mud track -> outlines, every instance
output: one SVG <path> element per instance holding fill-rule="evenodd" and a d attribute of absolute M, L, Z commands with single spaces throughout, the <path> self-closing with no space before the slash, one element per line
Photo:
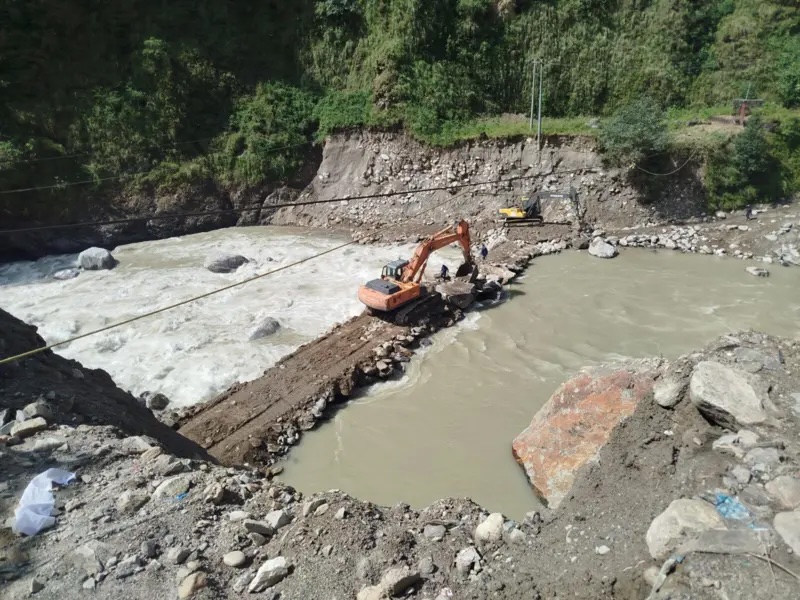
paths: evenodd
<path fill-rule="evenodd" d="M 311 428 L 314 422 L 306 419 L 308 412 L 323 398 L 326 403 L 348 397 L 364 378 L 364 373 L 374 361 L 377 348 L 408 332 L 408 328 L 395 325 L 365 313 L 339 325 L 325 336 L 303 346 L 281 360 L 257 380 L 235 386 L 221 396 L 199 407 L 185 418 L 180 433 L 197 442 L 224 464 L 241 464 L 245 462 L 271 463 L 274 455 L 283 452 L 286 440 L 294 438 L 297 429 Z"/>

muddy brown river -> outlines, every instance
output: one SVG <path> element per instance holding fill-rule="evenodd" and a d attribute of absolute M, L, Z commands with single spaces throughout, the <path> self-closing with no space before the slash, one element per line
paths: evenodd
<path fill-rule="evenodd" d="M 800 269 L 771 268 L 772 276 L 763 280 L 747 274 L 742 261 L 643 250 L 623 252 L 620 257 L 606 262 L 574 251 L 537 260 L 510 290 L 512 301 L 471 314 L 462 326 L 437 334 L 434 346 L 413 360 L 403 381 L 383 383 L 349 404 L 316 430 L 308 433 L 287 459 L 283 480 L 306 493 L 337 488 L 363 499 L 386 505 L 402 501 L 421 508 L 444 496 L 468 496 L 489 509 L 518 518 L 539 505 L 511 454 L 511 442 L 561 382 L 582 366 L 627 357 L 663 356 L 670 359 L 698 347 L 720 334 L 748 328 L 789 336 L 800 336 Z"/>

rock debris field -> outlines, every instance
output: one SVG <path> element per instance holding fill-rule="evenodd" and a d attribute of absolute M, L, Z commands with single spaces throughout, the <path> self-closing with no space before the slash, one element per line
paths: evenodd
<path fill-rule="evenodd" d="M 648 362 L 650 389 L 577 469 L 571 486 L 552 506 L 518 523 L 485 511 L 468 499 L 446 499 L 420 511 L 401 504 L 387 508 L 359 501 L 335 490 L 309 497 L 278 482 L 280 469 L 220 466 L 156 421 L 108 423 L 112 415 L 92 414 L 91 403 L 109 395 L 125 397 L 108 378 L 53 355 L 2 372 L 4 390 L 12 399 L 2 439 L 2 507 L 7 521 L 0 538 L 0 583 L 5 598 L 221 598 L 247 596 L 269 598 L 445 599 L 450 598 L 792 598 L 797 596 L 800 544 L 800 343 L 747 332 L 718 339 L 705 349 L 668 363 L 659 360 Z M 55 492 L 55 525 L 33 536 L 20 538 L 9 529 L 20 493 L 34 475 L 54 466 L 76 472 L 77 481 Z M 624 363 L 610 366 L 596 377 L 633 368 Z M 599 381 L 594 391 L 605 398 L 614 395 Z M 30 329 L 16 321 L 16 332 Z M 131 406 L 147 411 L 131 397 Z"/>

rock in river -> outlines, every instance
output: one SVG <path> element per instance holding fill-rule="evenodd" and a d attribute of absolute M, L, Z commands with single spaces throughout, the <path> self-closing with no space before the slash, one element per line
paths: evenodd
<path fill-rule="evenodd" d="M 57 280 L 68 280 L 77 277 L 80 273 L 79 269 L 70 268 L 57 271 L 53 274 L 53 278 Z"/>
<path fill-rule="evenodd" d="M 109 251 L 102 248 L 92 247 L 80 253 L 78 257 L 78 265 L 85 270 L 106 270 L 114 268 L 117 262 Z"/>
<path fill-rule="evenodd" d="M 595 237 L 592 241 L 589 246 L 588 252 L 593 256 L 606 259 L 615 257 L 618 253 L 616 247 L 599 237 Z"/>
<path fill-rule="evenodd" d="M 230 273 L 235 271 L 241 266 L 249 262 L 248 259 L 240 255 L 223 254 L 208 256 L 203 266 L 210 271 L 216 273 Z"/>
<path fill-rule="evenodd" d="M 768 270 L 762 267 L 752 266 L 748 266 L 746 269 L 747 273 L 757 277 L 768 277 L 770 274 Z"/>
<path fill-rule="evenodd" d="M 613 430 L 622 419 L 632 414 L 638 403 L 652 391 L 656 374 L 657 361 L 631 361 L 623 368 L 606 366 L 585 369 L 558 388 L 542 409 L 534 417 L 529 427 L 513 440 L 512 449 L 515 457 L 525 470 L 533 486 L 552 508 L 556 508 L 571 489 L 578 469 L 588 461 L 594 459 L 608 440 Z"/>
<path fill-rule="evenodd" d="M 267 317 L 254 328 L 250 334 L 249 340 L 256 340 L 275 334 L 281 327 L 280 322 L 271 317 Z"/>

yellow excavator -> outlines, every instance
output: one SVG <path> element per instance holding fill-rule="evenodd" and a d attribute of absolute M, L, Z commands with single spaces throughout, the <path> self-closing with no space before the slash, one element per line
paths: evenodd
<path fill-rule="evenodd" d="M 542 199 L 569 199 L 575 206 L 577 203 L 577 196 L 574 188 L 571 187 L 569 192 L 540 192 L 532 194 L 518 206 L 498 209 L 501 218 L 501 222 L 504 226 L 531 225 L 540 225 L 544 224 L 541 203 Z"/>
<path fill-rule="evenodd" d="M 359 288 L 357 298 L 375 314 L 395 312 L 395 322 L 404 323 L 409 319 L 410 311 L 418 305 L 418 301 L 425 300 L 425 290 L 420 283 L 429 257 L 432 252 L 456 242 L 461 246 L 465 262 L 459 267 L 456 276 L 463 276 L 471 271 L 473 263 L 470 248 L 469 224 L 463 220 L 451 227 L 441 230 L 421 242 L 410 261 L 404 260 L 393 261 L 384 266 L 380 278 L 372 280 Z"/>

